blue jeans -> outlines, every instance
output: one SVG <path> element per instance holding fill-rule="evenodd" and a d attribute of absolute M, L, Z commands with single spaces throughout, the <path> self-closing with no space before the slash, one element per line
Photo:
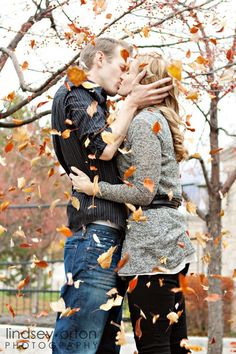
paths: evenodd
<path fill-rule="evenodd" d="M 110 322 L 113 321 L 119 324 L 122 316 L 121 307 L 113 307 L 110 311 L 106 311 L 99 309 L 100 305 L 105 304 L 110 297 L 106 293 L 114 287 L 118 288 L 119 294 L 124 297 L 125 285 L 114 271 L 121 255 L 121 233 L 116 229 L 101 225 L 88 224 L 85 231 L 81 229 L 72 236 L 68 238 L 65 244 L 64 255 L 64 259 L 65 273 L 72 273 L 73 281 L 81 280 L 79 288 L 75 288 L 75 286 L 66 284 L 61 288 L 61 297 L 65 300 L 66 307 L 77 308 L 81 310 L 68 317 L 59 318 L 60 313 L 58 313 L 56 324 L 52 341 L 52 354 L 64 354 L 68 353 L 79 354 L 114 354 L 119 353 L 120 348 L 115 345 L 115 340 L 116 334 L 119 329 Z M 98 264 L 97 259 L 101 254 L 107 251 L 110 247 L 118 245 L 113 255 L 111 265 L 109 269 L 104 269 Z M 99 238 L 100 244 L 97 239 L 94 234 Z"/>

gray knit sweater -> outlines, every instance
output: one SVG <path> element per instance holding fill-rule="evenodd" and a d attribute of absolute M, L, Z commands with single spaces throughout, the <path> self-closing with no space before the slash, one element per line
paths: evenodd
<path fill-rule="evenodd" d="M 161 195 L 166 195 L 171 192 L 175 198 L 181 198 L 181 188 L 179 174 L 179 167 L 176 161 L 172 138 L 168 123 L 160 111 L 153 107 L 151 110 L 145 109 L 137 114 L 131 124 L 128 131 L 127 138 L 124 143 L 127 150 L 131 149 L 131 153 L 127 154 L 118 154 L 117 161 L 120 174 L 123 177 L 125 171 L 132 165 L 137 168 L 134 174 L 128 180 L 134 185 L 131 187 L 125 184 L 121 185 L 112 185 L 105 182 L 99 182 L 99 186 L 101 193 L 101 198 L 111 200 L 122 203 L 130 203 L 136 205 L 144 206 L 150 204 L 156 194 Z M 136 222 L 131 220 L 132 215 L 129 217 L 125 240 L 123 246 L 122 255 L 128 252 L 130 257 L 129 262 L 120 270 L 120 275 L 151 273 L 155 268 L 164 267 L 171 270 L 180 264 L 184 258 L 193 254 L 194 249 L 187 235 L 184 217 L 178 210 L 166 207 L 156 209 L 151 209 L 143 211 L 143 215 L 147 217 L 147 221 Z M 147 176 L 153 181 L 155 186 L 153 192 L 149 191 L 144 185 L 144 180 Z M 162 127 L 156 135 L 153 131 L 153 124 L 158 121 Z"/>

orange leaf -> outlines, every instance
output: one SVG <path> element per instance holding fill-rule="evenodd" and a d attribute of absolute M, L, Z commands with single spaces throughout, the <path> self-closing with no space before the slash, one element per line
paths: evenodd
<path fill-rule="evenodd" d="M 126 253 L 124 255 L 119 261 L 117 265 L 117 266 L 114 271 L 117 272 L 121 269 L 128 263 L 129 259 L 129 255 L 130 254 Z"/>
<path fill-rule="evenodd" d="M 98 102 L 96 101 L 94 101 L 88 106 L 87 111 L 88 114 L 92 119 L 93 115 L 97 112 L 97 108 Z"/>
<path fill-rule="evenodd" d="M 135 166 L 130 166 L 124 173 L 124 179 L 126 179 L 132 176 L 136 170 L 138 168 Z"/>
<path fill-rule="evenodd" d="M 185 248 L 185 243 L 183 242 L 178 242 L 177 245 L 182 248 Z"/>
<path fill-rule="evenodd" d="M 214 149 L 210 150 L 209 154 L 212 155 L 218 154 L 219 152 L 223 150 L 223 148 L 217 148 L 219 149 Z"/>
<path fill-rule="evenodd" d="M 12 316 L 14 318 L 16 315 L 11 305 L 7 304 L 6 305 L 6 306 L 9 312 Z"/>
<path fill-rule="evenodd" d="M 9 141 L 5 147 L 5 152 L 7 153 L 11 151 L 13 149 L 14 145 L 12 141 Z"/>
<path fill-rule="evenodd" d="M 61 233 L 65 236 L 67 237 L 71 237 L 73 233 L 72 232 L 70 229 L 63 225 L 59 228 L 56 228 L 56 231 Z"/>
<path fill-rule="evenodd" d="M 32 49 L 33 49 L 36 44 L 36 41 L 34 39 L 30 41 L 30 45 Z"/>
<path fill-rule="evenodd" d="M 154 183 L 150 178 L 146 177 L 144 180 L 143 184 L 145 188 L 146 188 L 152 193 L 153 193 L 155 184 Z"/>
<path fill-rule="evenodd" d="M 22 65 L 21 64 L 22 70 L 27 70 L 29 66 L 28 62 L 26 61 L 24 61 Z"/>
<path fill-rule="evenodd" d="M 47 312 L 49 311 L 43 310 L 34 317 L 39 318 L 48 316 L 49 313 Z"/>
<path fill-rule="evenodd" d="M 149 64 L 145 63 L 141 63 L 139 66 L 140 71 L 141 70 Z"/>
<path fill-rule="evenodd" d="M 18 246 L 21 248 L 28 248 L 32 247 L 32 244 L 24 243 L 22 243 Z"/>
<path fill-rule="evenodd" d="M 14 100 L 16 93 L 15 95 L 15 91 L 13 91 L 7 95 L 6 99 L 11 102 L 12 100 L 13 102 L 13 98 Z"/>
<path fill-rule="evenodd" d="M 127 291 L 129 293 L 130 293 L 136 288 L 138 281 L 138 276 L 136 276 L 131 280 L 129 281 L 129 285 Z"/>
<path fill-rule="evenodd" d="M 30 277 L 28 275 L 27 277 L 19 282 L 17 288 L 18 290 L 22 290 L 29 282 L 30 281 Z"/>
<path fill-rule="evenodd" d="M 161 126 L 159 122 L 157 122 L 159 121 L 155 122 L 152 128 L 152 130 L 154 134 L 159 134 L 157 133 L 161 130 Z"/>
<path fill-rule="evenodd" d="M 199 64 L 204 64 L 204 65 L 208 64 L 208 60 L 202 57 L 203 56 L 198 56 L 196 60 L 195 61 Z"/>
<path fill-rule="evenodd" d="M 120 52 L 120 53 L 122 57 L 125 61 L 126 63 L 127 61 L 127 60 L 130 54 L 129 53 L 126 49 L 122 49 Z"/>
<path fill-rule="evenodd" d="M 46 261 L 42 260 L 34 260 L 34 263 L 37 267 L 42 268 L 47 268 L 48 267 L 48 263 Z"/>
<path fill-rule="evenodd" d="M 94 166 L 90 166 L 90 170 L 93 171 L 97 171 L 98 169 L 98 168 Z"/>
<path fill-rule="evenodd" d="M 70 82 L 71 82 L 77 87 L 84 82 L 87 78 L 87 77 L 84 71 L 77 66 L 72 66 L 68 68 L 67 72 L 67 76 Z"/>
<path fill-rule="evenodd" d="M 216 38 L 210 38 L 210 40 L 209 38 L 210 42 L 214 44 L 215 45 L 217 45 L 217 41 Z"/>
<path fill-rule="evenodd" d="M 49 179 L 53 174 L 54 176 L 55 171 L 54 168 L 50 168 L 50 170 L 48 171 L 48 175 Z"/>
<path fill-rule="evenodd" d="M 64 130 L 61 134 L 61 135 L 64 139 L 68 139 L 70 136 L 71 130 L 69 129 Z"/>
<path fill-rule="evenodd" d="M 136 321 L 135 328 L 135 334 L 137 338 L 138 336 L 138 339 L 140 339 L 142 335 L 142 333 L 140 323 L 142 319 L 142 317 L 141 317 Z"/>
<path fill-rule="evenodd" d="M 199 28 L 194 26 L 190 29 L 190 33 L 194 34 L 198 32 Z"/>
<path fill-rule="evenodd" d="M 189 91 L 186 97 L 186 99 L 195 100 L 197 100 L 199 96 L 198 92 L 194 91 Z"/>
<path fill-rule="evenodd" d="M 149 35 L 150 29 L 150 27 L 146 26 L 145 26 L 144 26 L 141 31 L 143 34 L 146 39 Z"/>
<path fill-rule="evenodd" d="M 191 52 L 189 48 L 188 51 L 186 53 L 186 57 L 189 58 L 190 58 L 191 54 Z"/>
<path fill-rule="evenodd" d="M 167 69 L 168 74 L 179 81 L 181 81 L 182 77 L 182 62 L 178 60 L 174 60 L 176 61 L 171 61 L 173 62 L 169 65 L 168 65 L 166 69 Z"/>
<path fill-rule="evenodd" d="M 68 24 L 68 27 L 75 33 L 81 33 L 81 29 L 77 27 L 73 22 L 72 24 Z"/>
<path fill-rule="evenodd" d="M 226 54 L 226 58 L 230 61 L 232 61 L 234 57 L 234 51 L 231 49 L 229 49 Z"/>
<path fill-rule="evenodd" d="M 10 202 L 9 201 L 5 201 L 1 203 L 0 206 L 0 211 L 4 211 L 6 208 L 7 210 L 7 208 L 10 204 Z"/>
<path fill-rule="evenodd" d="M 106 15 L 106 19 L 111 19 L 112 15 L 113 14 L 109 13 Z"/>
<path fill-rule="evenodd" d="M 71 91 L 71 89 L 69 83 L 66 81 L 64 81 L 64 83 L 65 87 L 69 90 L 67 91 Z"/>

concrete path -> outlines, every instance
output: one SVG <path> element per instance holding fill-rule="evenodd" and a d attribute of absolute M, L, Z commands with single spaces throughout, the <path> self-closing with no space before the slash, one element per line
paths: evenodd
<path fill-rule="evenodd" d="M 16 348 L 16 343 L 19 337 L 21 341 L 17 344 L 26 347 L 28 349 L 23 352 L 29 354 L 51 354 L 51 341 L 53 330 L 52 328 L 43 328 L 37 327 L 33 328 L 31 327 L 32 332 L 31 333 L 32 338 L 30 338 L 29 333 L 26 326 L 22 326 L 4 325 L 0 325 L 0 352 L 8 354 L 19 354 L 19 349 Z M 122 346 L 120 354 L 133 354 L 136 349 L 133 339 L 133 335 L 129 332 L 126 336 L 127 341 L 126 345 Z M 223 354 L 232 354 L 232 352 L 236 352 L 236 338 L 224 338 L 224 347 Z M 203 350 L 199 353 L 204 354 L 207 354 L 206 348 L 207 342 L 207 338 L 203 337 L 190 337 L 189 340 L 190 344 L 199 345 L 203 347 Z"/>

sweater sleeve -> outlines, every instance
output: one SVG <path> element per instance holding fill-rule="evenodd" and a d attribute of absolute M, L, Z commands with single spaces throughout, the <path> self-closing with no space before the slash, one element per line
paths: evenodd
<path fill-rule="evenodd" d="M 131 132 L 129 132 L 132 152 L 132 165 L 136 167 L 136 170 L 133 175 L 131 182 L 134 185 L 131 187 L 125 184 L 118 185 L 114 185 L 104 182 L 99 182 L 99 186 L 101 194 L 100 198 L 111 200 L 121 203 L 128 203 L 145 206 L 150 204 L 157 192 L 161 166 L 161 144 L 157 134 L 156 136 L 152 129 L 152 123 L 142 118 L 135 118 L 130 127 Z M 155 184 L 152 192 L 144 185 L 145 178 L 149 178 Z"/>

